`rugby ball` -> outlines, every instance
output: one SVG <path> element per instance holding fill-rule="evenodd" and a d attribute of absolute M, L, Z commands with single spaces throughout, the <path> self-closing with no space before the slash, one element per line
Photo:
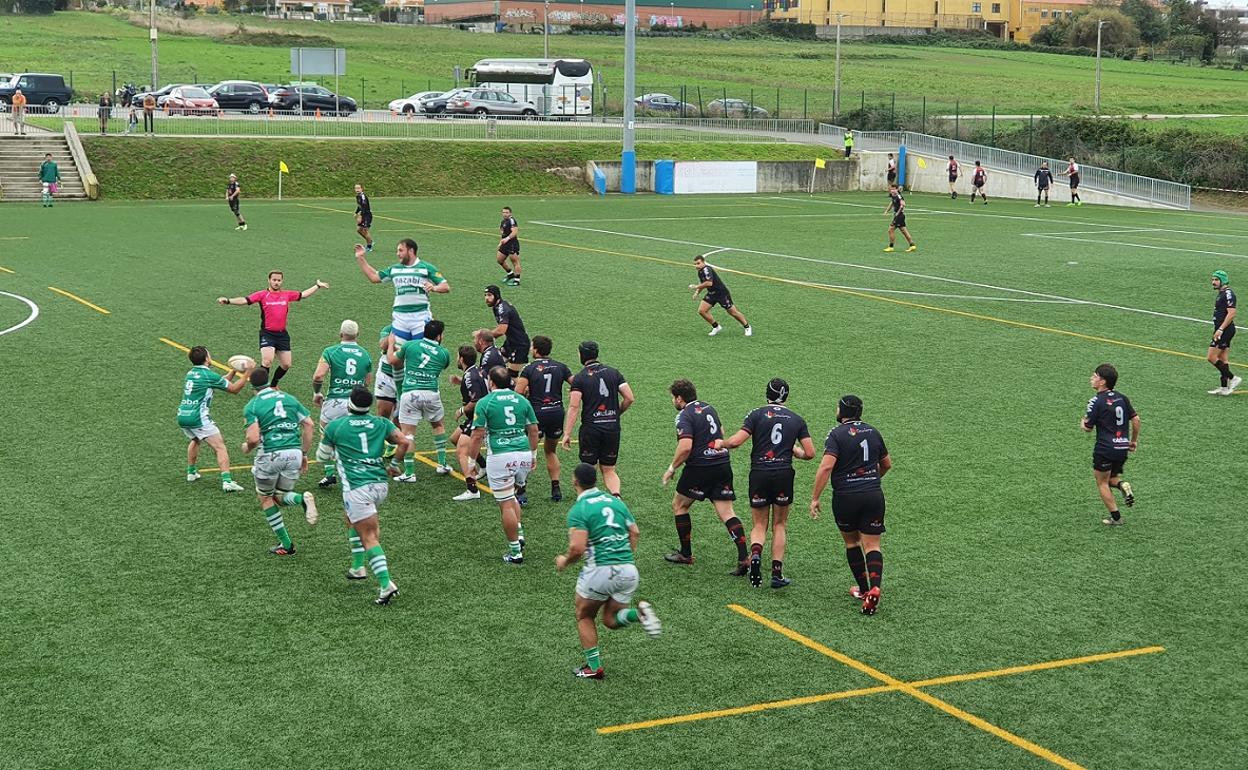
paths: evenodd
<path fill-rule="evenodd" d="M 255 360 L 249 356 L 240 354 L 233 356 L 228 359 L 228 365 L 236 371 L 242 372 L 246 372 L 255 368 L 256 364 Z"/>

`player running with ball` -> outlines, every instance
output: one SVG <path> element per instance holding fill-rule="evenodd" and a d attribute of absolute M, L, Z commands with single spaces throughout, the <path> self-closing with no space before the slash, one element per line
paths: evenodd
<path fill-rule="evenodd" d="M 231 394 L 237 394 L 244 388 L 248 380 L 246 376 L 241 376 L 233 382 L 212 371 L 210 367 L 212 361 L 207 348 L 197 345 L 189 351 L 188 356 L 193 366 L 186 376 L 182 397 L 177 414 L 178 425 L 189 440 L 187 451 L 187 481 L 192 482 L 202 478 L 196 466 L 201 442 L 205 443 L 214 450 L 221 475 L 222 490 L 226 492 L 243 491 L 243 487 L 234 481 L 231 474 L 228 451 L 220 431 L 211 418 L 209 413 L 214 389 L 223 390 Z"/>
<path fill-rule="evenodd" d="M 349 395 L 348 415 L 337 418 L 325 430 L 321 446 L 335 456 L 342 482 L 342 492 L 352 563 L 345 576 L 350 580 L 361 580 L 367 577 L 366 563 L 378 581 L 380 592 L 375 604 L 386 605 L 400 592 L 397 584 L 390 578 L 387 557 L 379 542 L 378 508 L 388 497 L 388 478 L 383 456 L 387 441 L 397 447 L 395 456 L 400 462 L 411 448 L 409 441 L 388 419 L 367 414 L 374 399 L 365 387 L 355 387 Z"/>
<path fill-rule="evenodd" d="M 629 606 L 639 584 L 639 575 L 634 561 L 639 534 L 637 522 L 623 501 L 597 488 L 595 467 L 581 462 L 573 471 L 574 488 L 578 497 L 567 518 L 569 541 L 567 552 L 555 557 L 556 569 L 561 571 L 584 556 L 585 562 L 577 581 L 575 603 L 578 632 L 586 663 L 573 671 L 575 677 L 585 679 L 603 679 L 605 675 L 598 646 L 597 617 L 601 610 L 604 626 L 615 630 L 638 622 L 652 639 L 661 634 L 661 622 L 648 601 L 639 601 L 635 609 Z"/>

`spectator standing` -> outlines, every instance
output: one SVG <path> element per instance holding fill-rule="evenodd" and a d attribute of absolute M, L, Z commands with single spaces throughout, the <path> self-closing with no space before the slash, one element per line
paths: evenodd
<path fill-rule="evenodd" d="M 15 135 L 25 135 L 25 117 L 27 102 L 27 98 L 20 89 L 16 90 L 12 99 L 12 110 Z"/>

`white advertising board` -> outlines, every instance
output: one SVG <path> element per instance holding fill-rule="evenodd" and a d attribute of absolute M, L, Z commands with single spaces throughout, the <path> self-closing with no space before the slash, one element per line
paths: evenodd
<path fill-rule="evenodd" d="M 723 161 L 679 162 L 675 163 L 674 176 L 674 193 L 679 194 L 718 193 L 757 193 L 757 163 L 752 161 Z"/>

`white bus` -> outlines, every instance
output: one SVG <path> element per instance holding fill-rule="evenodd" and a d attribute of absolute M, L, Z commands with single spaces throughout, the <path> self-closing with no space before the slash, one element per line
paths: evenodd
<path fill-rule="evenodd" d="M 591 116 L 593 111 L 593 70 L 589 62 L 582 59 L 486 59 L 478 62 L 468 72 L 469 83 L 474 86 L 505 91 L 517 99 L 532 101 L 540 114 L 556 117 Z"/>

